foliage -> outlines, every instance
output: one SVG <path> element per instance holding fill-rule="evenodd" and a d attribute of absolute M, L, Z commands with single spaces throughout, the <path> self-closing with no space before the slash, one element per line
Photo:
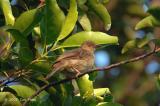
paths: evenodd
<path fill-rule="evenodd" d="M 98 45 L 102 45 L 109 46 L 110 49 L 116 45 L 116 46 L 122 42 L 118 42 L 118 32 L 115 37 L 111 34 L 114 32 L 108 32 L 111 28 L 111 17 L 106 6 L 113 1 L 105 0 L 45 0 L 45 4 L 40 3 L 40 1 L 36 0 L 35 1 L 31 0 L 24 1 L 18 0 L 16 5 L 11 5 L 10 0 L 0 0 L 0 6 L 1 10 L 0 13 L 3 17 L 0 22 L 2 22 L 0 30 L 0 66 L 1 76 L 0 80 L 4 78 L 5 81 L 0 82 L 0 88 L 4 88 L 0 93 L 0 104 L 5 104 L 4 106 L 10 105 L 11 106 L 19 106 L 37 91 L 42 85 L 47 84 L 53 81 L 57 81 L 62 80 L 65 76 L 61 74 L 53 76 L 51 80 L 44 80 L 44 78 L 50 71 L 56 57 L 66 50 L 78 47 L 85 41 L 90 40 L 94 42 Z M 78 79 L 74 82 L 69 82 L 53 86 L 43 91 L 29 102 L 29 106 L 44 106 L 46 103 L 49 106 L 83 106 L 123 106 L 117 102 L 108 88 L 94 88 L 94 78 L 89 78 L 94 76 L 86 74 Z M 143 18 L 135 27 L 136 30 L 147 27 L 154 27 L 160 25 L 159 7 L 155 7 L 148 10 L 149 15 L 145 13 L 139 13 Z M 142 38 L 135 38 L 128 41 L 124 46 L 121 53 L 130 52 L 135 48 L 140 48 L 145 50 L 148 45 L 154 40 L 146 35 Z M 24 71 L 27 73 L 22 73 L 22 77 L 19 78 L 18 83 L 14 84 L 13 85 L 9 83 L 6 87 L 1 86 L 1 84 L 11 80 L 20 75 L 21 74 L 14 74 L 20 70 Z M 102 30 L 95 27 L 100 25 L 96 23 L 102 23 Z M 129 12 L 136 14 L 130 7 Z M 113 22 L 113 27 L 119 22 Z M 36 4 L 31 4 L 36 1 Z M 74 93 L 78 91 L 77 95 Z M 93 77 L 97 77 L 97 73 L 95 76 Z M 15 102 L 11 101 L 15 99 Z M 159 84 L 159 78 L 158 81 Z"/>

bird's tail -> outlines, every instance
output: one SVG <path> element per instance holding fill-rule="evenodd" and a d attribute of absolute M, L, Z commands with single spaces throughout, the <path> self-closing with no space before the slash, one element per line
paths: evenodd
<path fill-rule="evenodd" d="M 58 70 L 56 72 L 54 69 L 48 74 L 47 75 L 45 78 L 47 80 L 51 78 Z"/>
<path fill-rule="evenodd" d="M 49 74 L 45 77 L 46 80 L 50 79 L 56 72 L 63 70 L 64 64 L 60 62 L 58 63 L 57 63 L 52 66 L 53 68 Z"/>

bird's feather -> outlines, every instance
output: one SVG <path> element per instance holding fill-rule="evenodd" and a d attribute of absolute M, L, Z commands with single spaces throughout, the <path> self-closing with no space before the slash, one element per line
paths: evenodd
<path fill-rule="evenodd" d="M 80 47 L 79 49 L 75 49 L 64 53 L 57 58 L 55 62 L 58 62 L 62 60 L 63 59 L 70 58 L 74 57 L 74 58 L 78 56 L 79 56 L 79 55 L 81 52 Z"/>

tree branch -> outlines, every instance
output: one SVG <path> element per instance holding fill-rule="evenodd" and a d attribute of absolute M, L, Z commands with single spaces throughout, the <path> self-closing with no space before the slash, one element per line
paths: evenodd
<path fill-rule="evenodd" d="M 22 77 L 23 76 L 28 75 L 26 74 L 31 73 L 29 71 L 21 70 L 19 71 L 18 71 L 14 73 L 9 76 L 7 76 L 9 77 L 5 79 L 0 81 L 0 88 L 7 85 L 8 84 L 16 81 Z"/>
<path fill-rule="evenodd" d="M 30 101 L 32 99 L 38 95 L 44 90 L 47 89 L 52 86 L 59 85 L 59 84 L 68 82 L 74 79 L 76 79 L 83 76 L 83 75 L 95 72 L 96 71 L 102 71 L 111 69 L 119 66 L 125 64 L 137 61 L 145 58 L 146 57 L 150 56 L 151 55 L 160 51 L 160 48 L 157 48 L 156 50 L 156 48 L 150 52 L 139 56 L 137 57 L 132 58 L 128 60 L 126 60 L 113 64 L 110 65 L 102 68 L 98 68 L 92 69 L 86 72 L 79 75 L 80 76 L 75 76 L 61 80 L 62 81 L 52 82 L 43 86 L 36 92 L 23 103 L 23 106 L 27 106 L 27 105 Z"/>

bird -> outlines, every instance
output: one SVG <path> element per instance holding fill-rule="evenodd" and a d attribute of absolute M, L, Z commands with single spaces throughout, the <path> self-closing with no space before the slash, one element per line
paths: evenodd
<path fill-rule="evenodd" d="M 96 46 L 96 44 L 92 41 L 86 41 L 84 42 L 83 42 L 79 48 L 75 49 L 65 52 L 62 54 L 55 60 L 55 64 L 52 65 L 52 71 L 44 78 L 47 80 L 52 77 L 55 73 L 65 70 L 69 72 L 75 73 L 76 75 L 77 76 L 81 74 L 82 73 L 86 72 L 88 70 L 93 68 L 94 66 L 94 53 Z"/>

